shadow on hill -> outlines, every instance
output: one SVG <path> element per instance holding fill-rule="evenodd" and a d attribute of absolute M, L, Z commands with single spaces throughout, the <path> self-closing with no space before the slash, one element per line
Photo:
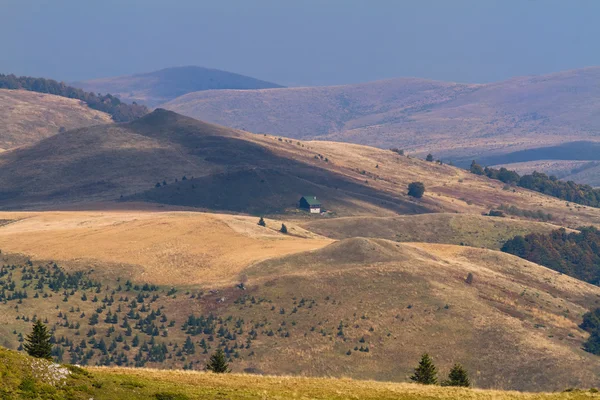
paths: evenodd
<path fill-rule="evenodd" d="M 266 213 L 281 213 L 290 208 L 294 208 L 301 196 L 308 193 L 318 195 L 326 208 L 364 208 L 355 201 L 365 202 L 400 213 L 412 214 L 429 212 L 428 208 L 401 198 L 397 198 L 371 188 L 329 170 L 279 156 L 262 146 L 242 139 L 239 132 L 188 118 L 169 111 L 158 109 L 150 115 L 129 125 L 136 133 L 177 144 L 190 155 L 217 166 L 220 172 L 180 181 L 129 196 L 125 200 L 158 202 L 164 204 L 259 214 Z"/>
<path fill-rule="evenodd" d="M 348 214 L 377 209 L 411 214 L 429 212 L 428 208 L 402 195 L 394 195 L 374 189 L 363 183 L 323 167 L 278 155 L 266 147 L 249 140 L 251 134 L 194 120 L 166 110 L 159 109 L 132 123 L 92 127 L 56 135 L 33 146 L 0 156 L 0 207 L 7 208 L 56 205 L 67 203 L 117 199 L 143 201 L 224 211 L 246 212 L 259 214 L 284 212 L 287 208 L 295 208 L 301 195 L 312 194 L 318 196 L 327 209 Z M 156 183 L 165 181 L 170 184 L 156 188 Z M 175 181 L 185 176 L 190 179 Z"/>

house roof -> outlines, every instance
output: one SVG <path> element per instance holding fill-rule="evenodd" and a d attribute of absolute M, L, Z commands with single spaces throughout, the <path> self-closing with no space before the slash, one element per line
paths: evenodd
<path fill-rule="evenodd" d="M 319 206 L 321 205 L 320 201 L 317 200 L 316 196 L 304 196 L 301 198 L 304 198 L 307 203 L 311 206 Z"/>

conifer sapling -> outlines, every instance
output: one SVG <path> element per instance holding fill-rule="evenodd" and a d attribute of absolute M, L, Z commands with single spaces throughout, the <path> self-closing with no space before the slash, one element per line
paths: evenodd
<path fill-rule="evenodd" d="M 466 387 L 470 387 L 471 383 L 466 370 L 461 365 L 457 363 L 453 367 L 450 372 L 447 380 L 443 382 L 443 386 L 451 386 Z"/>
<path fill-rule="evenodd" d="M 224 349 L 218 348 L 211 356 L 209 361 L 206 367 L 207 370 L 216 373 L 228 373 L 232 371 L 230 369 L 223 350 Z"/>
<path fill-rule="evenodd" d="M 52 360 L 52 345 L 50 341 L 51 335 L 48 331 L 47 327 L 43 324 L 41 320 L 37 320 L 33 327 L 32 332 L 27 336 L 24 348 L 30 356 L 45 359 Z"/>
<path fill-rule="evenodd" d="M 409 378 L 414 382 L 422 384 L 433 385 L 437 384 L 437 370 L 435 366 L 431 357 L 427 353 L 423 354 L 418 366 L 415 370 L 414 374 Z"/>

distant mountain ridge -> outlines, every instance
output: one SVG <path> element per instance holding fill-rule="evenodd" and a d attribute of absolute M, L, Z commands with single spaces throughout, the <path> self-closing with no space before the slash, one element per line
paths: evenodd
<path fill-rule="evenodd" d="M 383 148 L 398 147 L 420 156 L 430 152 L 443 159 L 465 159 L 509 153 L 532 148 L 553 146 L 566 142 L 587 140 L 600 141 L 600 66 L 538 76 L 519 77 L 500 82 L 485 84 L 466 84 L 442 82 L 412 78 L 404 78 L 341 86 L 292 88 L 247 91 L 208 91 L 191 93 L 170 101 L 163 107 L 186 115 L 227 126 L 305 139 L 323 139 L 370 145 Z"/>
<path fill-rule="evenodd" d="M 77 87 L 94 92 L 109 92 L 117 95 L 122 99 L 128 101 L 134 101 L 153 107 L 188 93 L 200 91 L 219 89 L 235 89 L 242 90 L 251 89 L 282 88 L 283 86 L 273 83 L 238 74 L 216 69 L 193 66 L 167 68 L 152 72 L 115 77 L 95 79 L 72 83 Z"/>

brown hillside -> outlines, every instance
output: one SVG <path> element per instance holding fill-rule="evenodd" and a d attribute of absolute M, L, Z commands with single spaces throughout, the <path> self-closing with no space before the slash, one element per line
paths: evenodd
<path fill-rule="evenodd" d="M 270 298 L 280 296 L 319 300 L 317 311 L 300 309 L 289 316 L 297 322 L 293 330 L 308 331 L 307 335 L 292 335 L 293 351 L 287 340 L 281 340 L 272 348 L 255 351 L 259 359 L 252 361 L 266 371 L 375 378 L 382 380 L 405 380 L 421 353 L 426 351 L 434 356 L 441 370 L 448 370 L 453 362 L 460 361 L 473 373 L 478 386 L 527 390 L 560 389 L 573 385 L 587 387 L 598 379 L 599 357 L 581 351 L 580 347 L 587 334 L 577 328 L 582 313 L 594 305 L 600 295 L 600 289 L 547 269 L 501 253 L 459 246 L 424 244 L 402 244 L 376 239 L 353 238 L 341 241 L 317 251 L 269 260 L 248 269 L 249 286 L 257 288 L 250 294 Z M 360 344 L 361 337 L 369 345 L 370 353 L 347 352 Z M 335 334 L 343 321 L 344 340 Z M 475 276 L 471 285 L 464 282 L 468 272 Z M 247 310 L 247 317 L 257 317 L 257 311 Z"/>
<path fill-rule="evenodd" d="M 438 156 L 470 157 L 507 152 L 583 139 L 598 140 L 597 132 L 600 127 L 600 119 L 596 111 L 600 102 L 600 68 L 587 68 L 542 76 L 522 77 L 484 85 L 468 85 L 412 79 L 399 79 L 354 85 L 311 88 L 290 88 L 244 92 L 238 91 L 215 91 L 191 93 L 167 103 L 164 107 L 193 117 L 233 127 L 306 139 L 316 137 L 388 148 L 399 147 L 421 155 L 431 152 Z"/>
<path fill-rule="evenodd" d="M 255 218 L 191 213 L 3 213 L 2 219 L 21 219 L 0 227 L 0 243 L 4 265 L 18 262 L 6 254 L 9 249 L 52 259 L 70 270 L 82 268 L 103 280 L 102 290 L 80 289 L 65 299 L 61 292 L 34 298 L 32 281 L 20 281 L 20 267 L 13 272 L 18 289 L 27 282 L 30 296 L 16 307 L 16 299 L 0 305 L 0 331 L 5 345 L 16 349 L 19 339 L 12 331 L 25 333 L 31 326 L 23 317 L 48 317 L 57 334 L 78 342 L 82 339 L 57 316 L 59 311 L 78 323 L 83 334 L 90 329 L 88 319 L 104 302 L 105 295 L 116 299 L 93 328 L 108 342 L 124 331 L 120 324 L 113 325 L 103 320 L 108 310 L 119 314 L 119 322 L 124 319 L 137 292 L 118 288 L 129 278 L 134 284 L 161 283 L 156 300 L 148 299 L 145 314 L 159 307 L 173 324 L 166 337 L 155 337 L 154 341 L 182 345 L 188 334 L 180 328 L 191 315 L 217 315 L 229 330 L 242 318 L 242 330 L 236 327 L 237 339 L 226 344 L 244 343 L 253 330 L 257 331 L 250 348 L 240 347 L 232 365 L 235 371 L 363 378 L 391 381 L 406 381 L 422 351 L 431 353 L 444 374 L 456 360 L 467 366 L 477 386 L 531 390 L 561 390 L 567 387 L 591 387 L 597 382 L 600 359 L 579 349 L 588 335 L 576 327 L 585 311 L 596 306 L 600 289 L 507 254 L 461 246 L 422 244 L 402 244 L 380 239 L 351 238 L 333 244 L 289 223 L 293 236 L 275 232 L 280 221 L 267 220 L 267 228 L 257 227 Z M 221 338 L 211 342 L 206 333 L 193 336 L 197 351 L 184 359 L 201 369 L 209 355 L 201 353 L 199 343 L 202 338 L 215 347 Z M 146 366 L 166 368 L 182 368 L 183 360 L 175 357 Z M 471 285 L 464 282 L 468 273 L 475 275 Z M 117 345 L 133 359 L 138 349 L 123 350 Z M 135 329 L 141 340 L 151 339 Z M 115 333 L 108 335 L 108 328 L 117 328 Z M 177 295 L 167 295 L 173 286 Z M 77 317 L 83 311 L 87 318 Z"/>
<path fill-rule="evenodd" d="M 0 151 L 34 143 L 40 140 L 58 133 L 61 127 L 67 130 L 89 126 L 109 123 L 113 120 L 108 114 L 88 108 L 86 105 L 77 100 L 51 95 L 19 90 L 12 90 L 0 89 Z"/>

